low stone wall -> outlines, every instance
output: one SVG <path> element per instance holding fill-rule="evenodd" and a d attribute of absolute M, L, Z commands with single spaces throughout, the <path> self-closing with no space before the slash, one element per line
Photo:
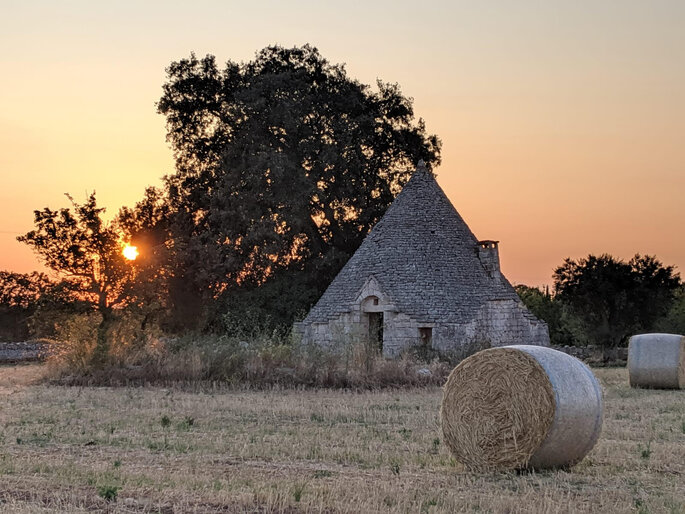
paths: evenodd
<path fill-rule="evenodd" d="M 41 342 L 0 342 L 0 363 L 9 363 L 35 361 L 43 360 L 47 352 L 47 343 Z"/>
<path fill-rule="evenodd" d="M 553 348 L 575 357 L 593 366 L 626 366 L 628 355 L 628 348 L 605 348 L 597 346 L 554 346 Z"/>

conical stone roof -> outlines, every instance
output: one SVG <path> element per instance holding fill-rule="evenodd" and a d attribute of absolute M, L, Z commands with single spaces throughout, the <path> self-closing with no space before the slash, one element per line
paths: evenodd
<path fill-rule="evenodd" d="M 436 323 L 463 323 L 471 321 L 481 307 L 489 300 L 519 300 L 516 292 L 504 277 L 490 278 L 478 256 L 478 241 L 424 164 L 420 162 L 415 172 L 398 196 L 309 313 L 303 324 L 328 321 L 352 309 L 365 283 L 370 277 L 374 277 L 384 294 L 388 295 L 398 310 L 421 322 Z"/>

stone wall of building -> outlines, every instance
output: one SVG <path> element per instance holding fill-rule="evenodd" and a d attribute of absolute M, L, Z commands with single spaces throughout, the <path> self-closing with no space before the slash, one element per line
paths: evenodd
<path fill-rule="evenodd" d="M 473 321 L 467 324 L 425 323 L 397 311 L 391 300 L 371 284 L 360 296 L 360 300 L 349 311 L 329 321 L 295 326 L 304 342 L 316 343 L 329 348 L 340 348 L 352 342 L 369 340 L 369 312 L 383 312 L 383 354 L 387 357 L 397 357 L 405 350 L 427 344 L 425 335 L 430 334 L 430 348 L 446 354 L 463 352 L 464 348 L 516 344 L 549 345 L 549 338 L 546 324 L 532 316 L 521 303 L 513 300 L 489 301 Z"/>
<path fill-rule="evenodd" d="M 549 346 L 549 338 L 547 325 L 533 316 L 522 304 L 513 300 L 489 301 L 475 319 L 467 324 L 454 325 L 442 324 L 437 327 L 433 342 L 433 348 L 444 353 L 449 353 L 461 350 L 460 346 L 484 347 L 489 346 L 502 346 L 512 344 L 528 344 Z"/>
<path fill-rule="evenodd" d="M 478 330 L 483 338 L 491 342 L 493 346 L 500 346 L 512 344 L 527 344 L 549 346 L 549 340 L 547 324 L 536 318 L 518 301 L 506 299 L 508 300 L 490 300 L 477 318 Z"/>

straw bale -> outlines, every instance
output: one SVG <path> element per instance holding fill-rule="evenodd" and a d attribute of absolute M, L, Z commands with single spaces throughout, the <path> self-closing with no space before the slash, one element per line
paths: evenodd
<path fill-rule="evenodd" d="M 441 411 L 441 422 L 445 442 L 456 459 L 471 470 L 506 470 L 526 468 L 549 468 L 570 466 L 581 460 L 594 446 L 601 430 L 602 414 L 601 388 L 589 369 L 578 359 L 546 347 L 519 345 L 488 349 L 473 355 L 460 363 L 451 373 L 445 385 Z"/>
<path fill-rule="evenodd" d="M 652 333 L 633 336 L 629 340 L 628 363 L 630 385 L 634 387 L 671 389 L 685 389 L 685 336 L 673 334 Z"/>

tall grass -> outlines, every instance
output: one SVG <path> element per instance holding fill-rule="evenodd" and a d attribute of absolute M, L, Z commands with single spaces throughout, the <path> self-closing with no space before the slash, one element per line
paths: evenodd
<path fill-rule="evenodd" d="M 230 335 L 190 335 L 170 339 L 155 331 L 139 332 L 135 319 L 120 319 L 110 333 L 111 348 L 107 366 L 95 368 L 89 364 L 94 345 L 96 319 L 82 316 L 65 326 L 48 359 L 49 377 L 58 383 L 77 385 L 174 384 L 220 383 L 239 388 L 294 387 L 325 387 L 359 389 L 390 387 L 441 385 L 452 367 L 431 355 L 430 360 L 408 353 L 397 359 L 386 359 L 364 340 L 354 338 L 339 341 L 334 350 L 300 343 L 288 333 L 270 332 L 235 333 Z"/>

